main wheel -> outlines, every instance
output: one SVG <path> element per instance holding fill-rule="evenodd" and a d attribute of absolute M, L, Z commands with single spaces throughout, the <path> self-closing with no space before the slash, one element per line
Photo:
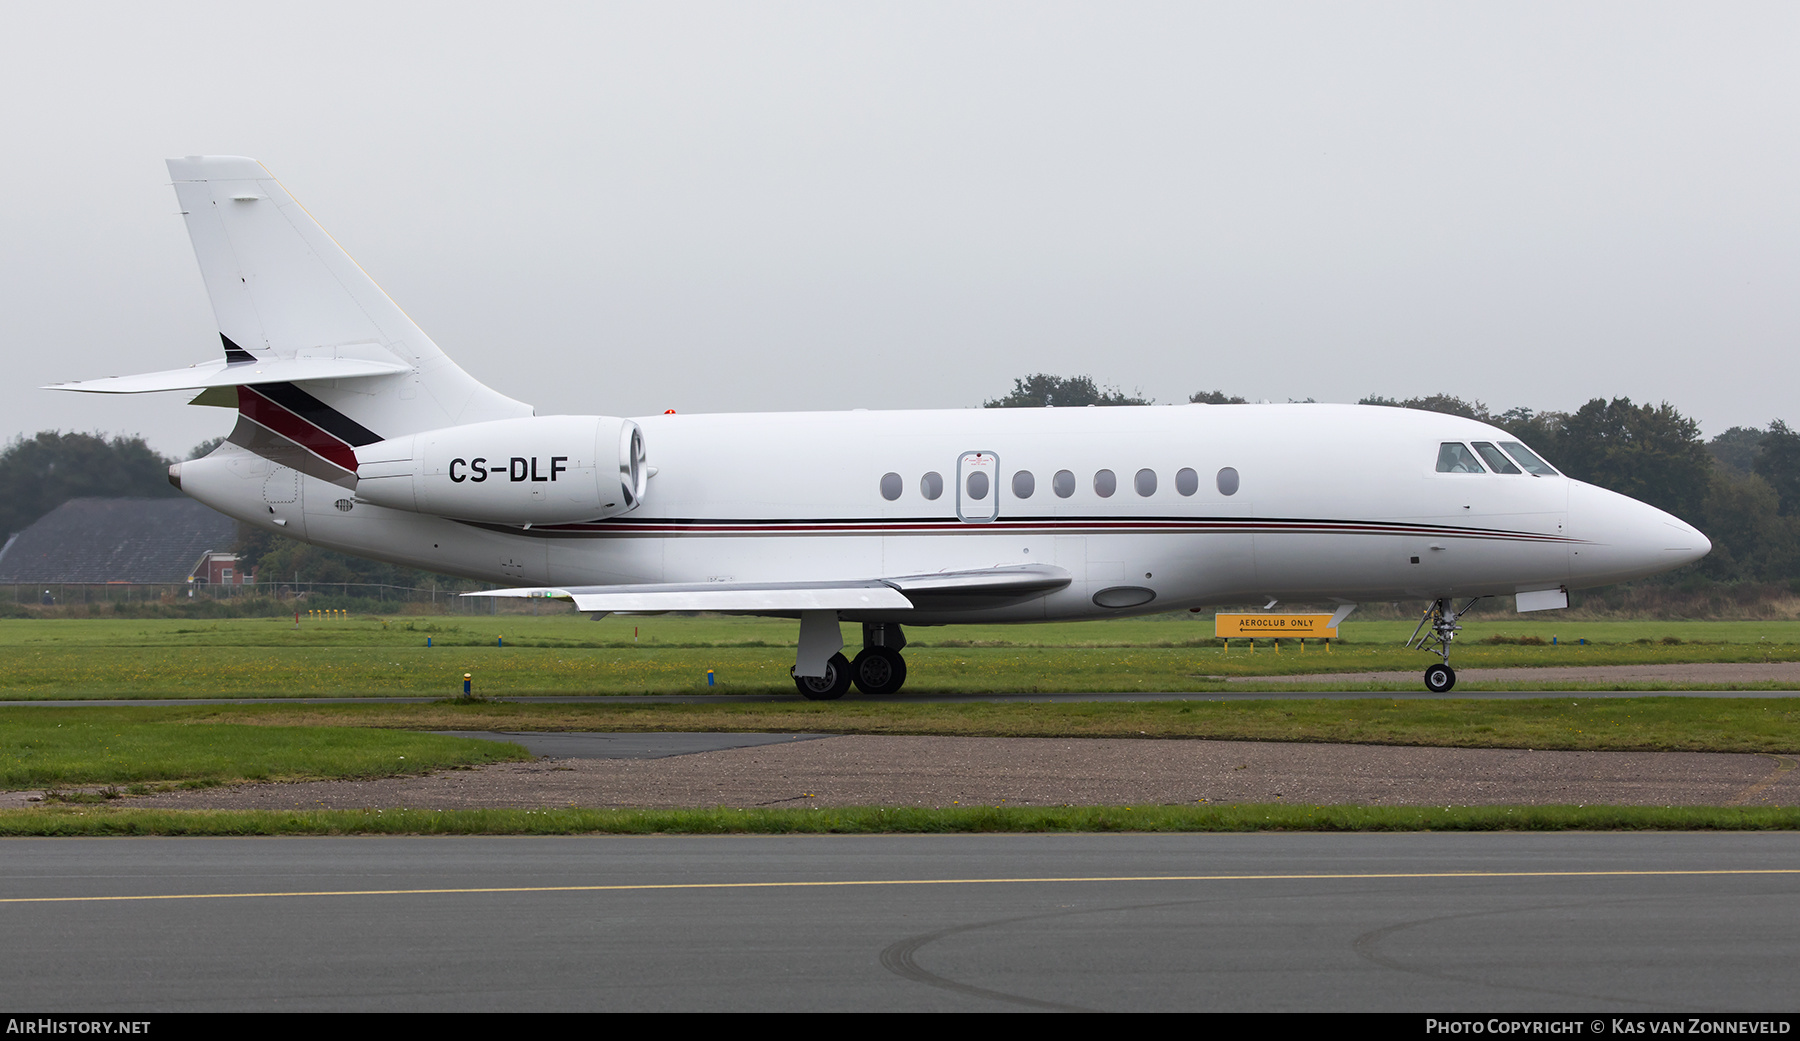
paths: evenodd
<path fill-rule="evenodd" d="M 848 690 L 851 684 L 851 665 L 842 653 L 836 653 L 828 660 L 824 677 L 802 677 L 797 675 L 793 677 L 799 693 L 809 700 L 835 700 L 842 697 Z"/>
<path fill-rule="evenodd" d="M 1444 693 L 1449 691 L 1455 686 L 1455 674 L 1453 669 L 1446 664 L 1438 664 L 1430 667 L 1425 671 L 1424 680 L 1427 689 L 1434 693 Z"/>
<path fill-rule="evenodd" d="M 870 646 L 864 648 L 850 664 L 850 673 L 854 683 L 861 693 L 872 696 L 884 696 L 896 693 L 904 684 L 906 677 L 905 661 L 899 652 L 885 647 Z"/>

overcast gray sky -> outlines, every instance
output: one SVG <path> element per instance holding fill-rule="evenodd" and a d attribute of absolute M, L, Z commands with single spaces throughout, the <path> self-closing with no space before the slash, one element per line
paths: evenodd
<path fill-rule="evenodd" d="M 161 160 L 174 154 L 243 154 L 261 159 L 437 342 L 477 377 L 547 413 L 976 406 L 1030 371 L 1085 375 L 1171 403 L 1213 387 L 1257 399 L 1453 393 L 1503 408 L 1570 409 L 1597 395 L 1670 402 L 1715 432 L 1800 417 L 1794 397 L 1800 359 L 1800 4 L 819 3 L 414 5 L 368 4 L 5 4 L 0 47 L 0 200 L 1 436 L 50 428 L 139 433 L 170 454 L 229 428 L 230 414 L 166 395 L 120 398 L 38 391 L 45 382 L 175 367 L 217 355 L 216 329 Z"/>

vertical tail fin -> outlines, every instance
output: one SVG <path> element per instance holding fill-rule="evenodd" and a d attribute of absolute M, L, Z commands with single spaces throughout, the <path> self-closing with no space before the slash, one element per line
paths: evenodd
<path fill-rule="evenodd" d="M 228 361 L 248 362 L 296 359 L 350 359 L 407 364 L 411 371 L 388 375 L 240 387 L 240 444 L 245 422 L 319 452 L 309 441 L 343 441 L 352 449 L 357 438 L 385 439 L 431 429 L 533 414 L 530 407 L 488 388 L 463 371 L 434 344 L 256 160 L 238 157 L 209 156 L 168 160 L 168 166 L 217 320 Z"/>

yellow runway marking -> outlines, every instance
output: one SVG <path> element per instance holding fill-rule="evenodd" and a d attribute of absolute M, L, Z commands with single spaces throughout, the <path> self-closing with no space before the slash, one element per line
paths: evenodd
<path fill-rule="evenodd" d="M 522 887 L 483 887 L 411 889 L 119 895 L 0 898 L 0 904 L 58 903 L 269 898 L 445 895 L 528 893 L 621 892 L 897 886 L 1138 882 L 1306 881 L 1327 880 L 1562 878 L 1800 875 L 1800 868 L 1768 869 L 1560 871 L 1234 875 L 1099 876 L 744 882 L 586 885 Z"/>

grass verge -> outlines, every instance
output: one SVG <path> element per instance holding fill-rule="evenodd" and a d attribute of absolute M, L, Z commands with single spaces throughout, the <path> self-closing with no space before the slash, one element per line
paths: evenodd
<path fill-rule="evenodd" d="M 556 809 L 541 810 L 175 811 L 106 806 L 66 807 L 0 811 L 0 837 L 443 835 L 679 835 L 1221 832 L 1620 831 L 1763 831 L 1800 829 L 1800 807 L 1499 806 L 1471 807 L 1390 807 L 1235 804 L 1194 806 L 878 808 L 642 810 Z"/>
<path fill-rule="evenodd" d="M 531 758 L 523 748 L 513 744 L 401 730 L 341 726 L 250 725 L 239 723 L 183 724 L 191 721 L 140 718 L 87 710 L 60 713 L 33 711 L 9 714 L 0 735 L 0 789 L 52 788 L 71 785 L 133 785 L 163 782 L 198 784 L 399 776 Z"/>

